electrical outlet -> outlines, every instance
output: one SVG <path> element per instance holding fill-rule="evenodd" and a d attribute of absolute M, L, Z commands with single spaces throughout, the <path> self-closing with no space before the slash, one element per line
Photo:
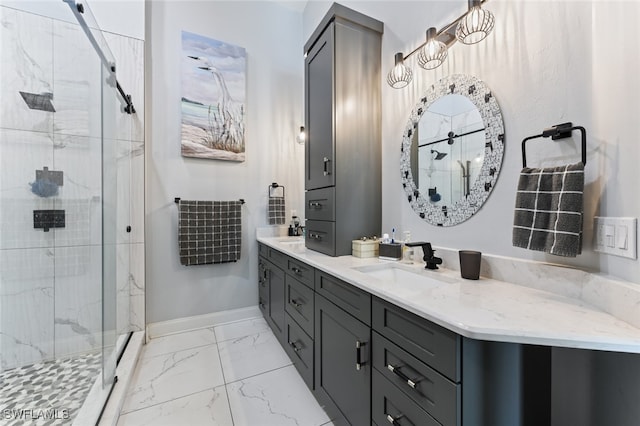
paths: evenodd
<path fill-rule="evenodd" d="M 594 251 L 633 259 L 637 259 L 637 219 L 626 217 L 594 217 Z"/>

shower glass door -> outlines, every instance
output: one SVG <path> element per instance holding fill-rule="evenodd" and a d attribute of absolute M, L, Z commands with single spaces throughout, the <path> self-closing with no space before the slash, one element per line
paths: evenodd
<path fill-rule="evenodd" d="M 116 114 L 119 105 L 115 85 L 115 76 L 103 61 L 101 77 L 102 81 L 102 216 L 102 239 L 103 243 L 102 260 L 102 337 L 103 389 L 108 389 L 113 385 L 117 360 L 116 345 L 117 332 L 116 327 L 118 264 L 118 201 L 118 153 L 115 135 L 116 125 Z M 105 43 L 103 51 L 106 58 L 110 53 Z"/>

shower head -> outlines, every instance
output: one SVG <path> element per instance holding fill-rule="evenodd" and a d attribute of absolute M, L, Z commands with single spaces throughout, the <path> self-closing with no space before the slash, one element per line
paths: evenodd
<path fill-rule="evenodd" d="M 447 154 L 448 153 L 443 153 L 432 149 L 431 151 L 432 155 L 434 152 L 436 155 L 435 160 L 440 160 L 446 156 Z"/>

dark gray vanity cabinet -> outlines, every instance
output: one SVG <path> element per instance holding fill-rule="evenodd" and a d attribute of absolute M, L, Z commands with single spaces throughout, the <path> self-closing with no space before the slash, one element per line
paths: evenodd
<path fill-rule="evenodd" d="M 380 102 L 381 80 L 381 39 L 383 23 L 340 5 L 334 3 L 305 46 L 305 126 L 307 133 L 305 149 L 305 211 L 308 248 L 333 256 L 351 254 L 351 240 L 364 236 L 379 235 L 381 223 L 381 108 Z"/>
<path fill-rule="evenodd" d="M 289 269 L 285 277 L 285 322 L 286 326 L 284 347 L 296 368 L 309 388 L 314 390 L 314 318 L 315 296 L 313 288 L 308 286 L 305 282 L 294 277 L 303 275 L 306 270 L 313 276 L 313 268 L 291 261 L 294 265 L 293 270 Z"/>
<path fill-rule="evenodd" d="M 259 258 L 259 306 L 267 322 L 278 339 L 283 343 L 285 336 L 285 274 L 283 268 L 286 268 L 286 264 L 287 256 L 280 252 L 264 245 L 260 245 L 259 250 L 261 254 Z"/>
<path fill-rule="evenodd" d="M 314 386 L 314 284 L 315 269 L 263 244 L 259 244 L 259 306 L 267 322 L 279 340 L 306 384 L 313 390 Z"/>
<path fill-rule="evenodd" d="M 460 366 L 461 352 L 461 337 L 454 333 L 378 298 L 374 298 L 372 303 L 373 355 L 374 381 L 372 389 L 373 407 L 372 416 L 375 421 L 396 419 L 401 415 L 409 424 L 434 425 L 450 425 L 455 426 L 461 424 L 461 370 Z"/>
<path fill-rule="evenodd" d="M 371 365 L 370 354 L 371 348 L 370 327 L 354 317 L 322 296 L 316 293 L 315 308 L 315 396 L 336 424 L 367 425 L 371 420 Z"/>
<path fill-rule="evenodd" d="M 484 341 L 466 338 L 350 284 L 265 245 L 259 243 L 259 287 L 260 309 L 304 380 L 336 425 L 382 425 L 386 424 L 440 426 L 537 426 L 550 424 L 551 366 L 551 348 L 513 343 Z"/>

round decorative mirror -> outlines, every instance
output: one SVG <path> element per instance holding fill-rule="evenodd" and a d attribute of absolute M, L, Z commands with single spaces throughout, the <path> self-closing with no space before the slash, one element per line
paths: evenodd
<path fill-rule="evenodd" d="M 429 88 L 411 113 L 403 135 L 401 159 L 402 183 L 409 202 L 414 211 L 430 224 L 438 226 L 452 226 L 465 221 L 478 211 L 490 194 L 498 177 L 504 152 L 504 125 L 499 107 L 489 88 L 481 81 L 472 76 L 452 75 L 440 80 Z"/>

